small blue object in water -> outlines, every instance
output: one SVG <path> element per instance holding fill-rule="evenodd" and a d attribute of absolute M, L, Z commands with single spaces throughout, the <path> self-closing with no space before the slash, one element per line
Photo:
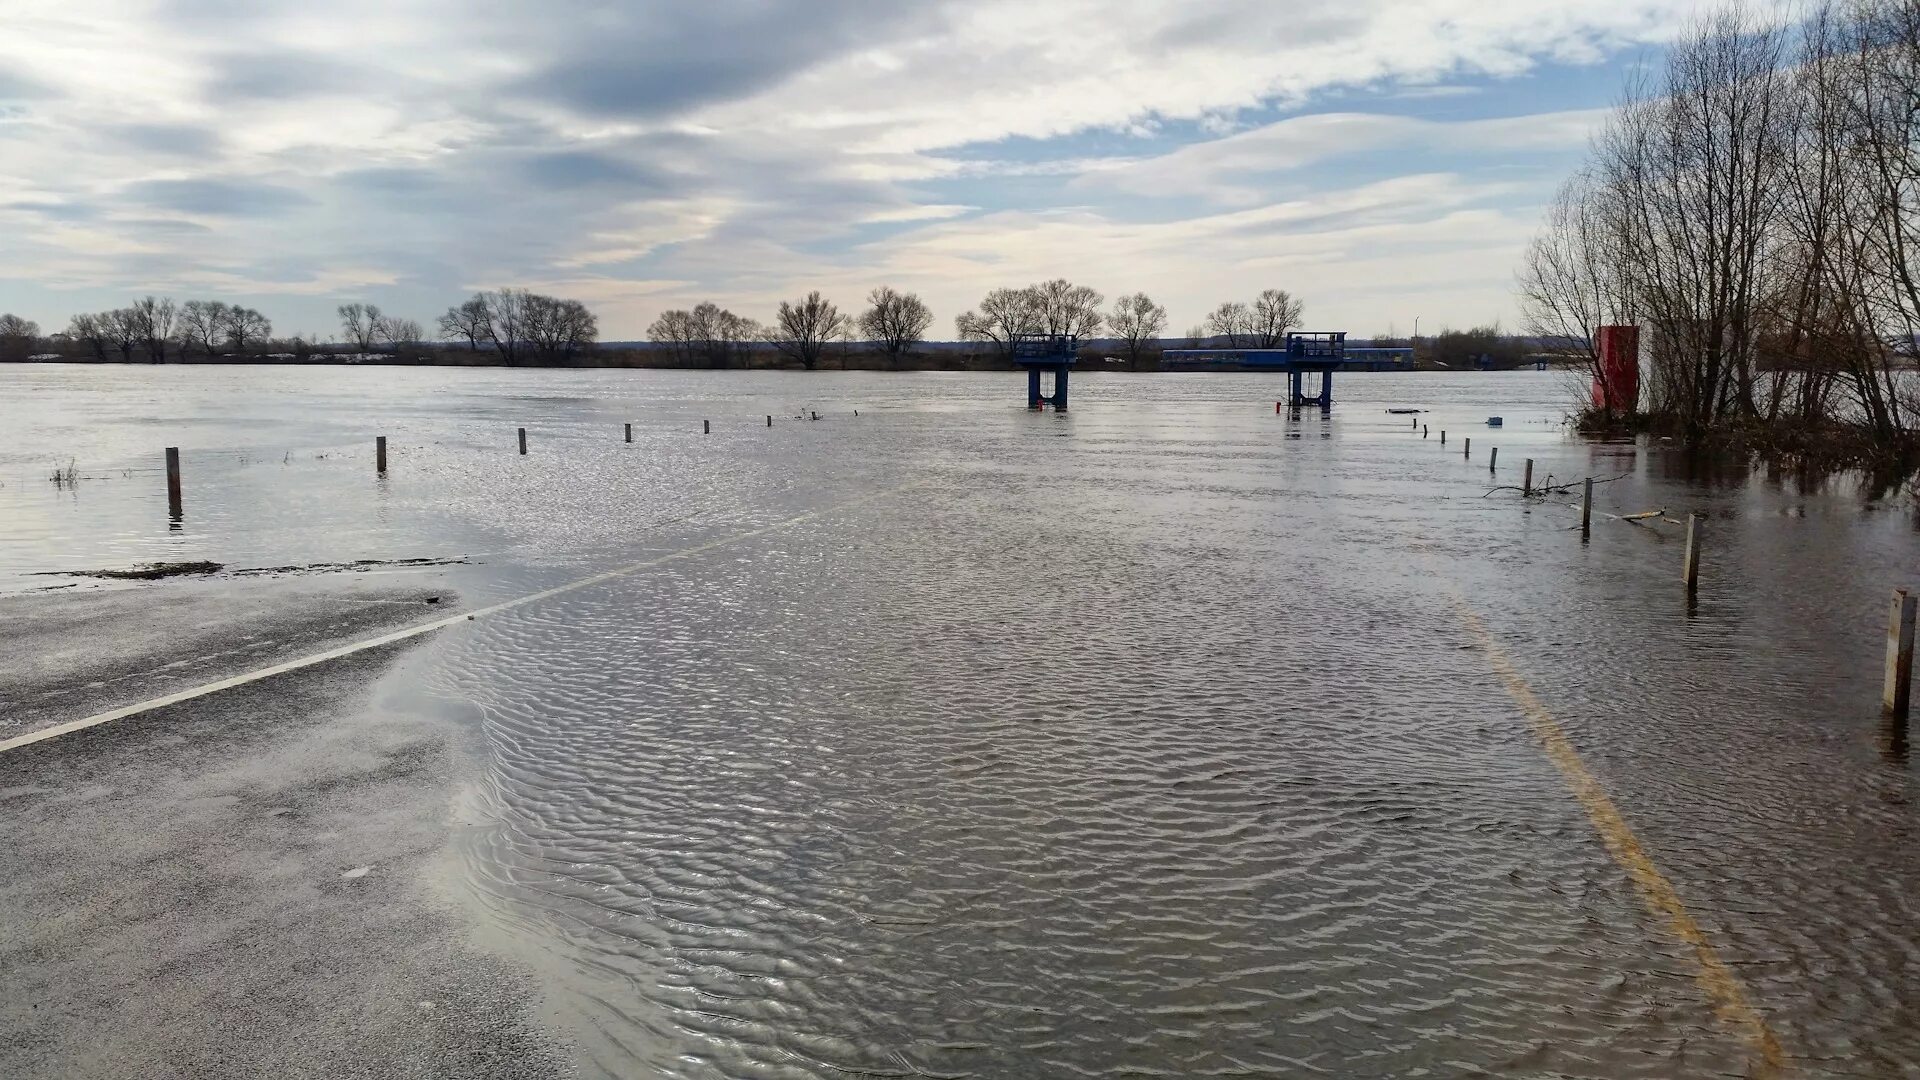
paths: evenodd
<path fill-rule="evenodd" d="M 1487 424 L 1488 427 L 1503 427 L 1503 418 L 1498 416 L 1488 417 Z"/>

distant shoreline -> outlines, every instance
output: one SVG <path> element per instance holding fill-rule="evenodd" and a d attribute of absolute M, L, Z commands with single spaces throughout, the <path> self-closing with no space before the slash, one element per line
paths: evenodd
<path fill-rule="evenodd" d="M 1018 366 L 998 357 L 975 354 L 919 356 L 897 366 L 888 365 L 882 355 L 851 353 L 843 362 L 837 357 L 812 369 L 773 355 L 753 357 L 746 365 L 681 364 L 645 349 L 599 349 L 563 363 L 504 363 L 495 354 L 449 349 L 403 357 L 389 354 L 317 353 L 302 358 L 289 354 L 265 354 L 236 358 L 169 360 L 159 363 L 138 359 L 105 359 L 46 354 L 0 361 L 0 368 L 57 365 L 112 367 L 236 367 L 259 366 L 306 368 L 335 367 L 413 367 L 537 370 L 789 371 L 798 373 L 852 371 L 891 373 L 942 371 L 1018 372 Z M 1204 374 L 1278 372 L 1265 367 L 1161 368 L 1157 356 L 1136 366 L 1123 360 L 1082 357 L 1075 366 L 1076 373 L 1098 372 Z M 1428 363 L 1398 370 L 1469 373 L 1493 370 L 1532 370 L 1532 363 L 1493 368 L 1453 367 Z M 1578 362 L 1557 363 L 1549 370 L 1573 370 Z M 1358 366 L 1341 374 L 1373 373 Z"/>

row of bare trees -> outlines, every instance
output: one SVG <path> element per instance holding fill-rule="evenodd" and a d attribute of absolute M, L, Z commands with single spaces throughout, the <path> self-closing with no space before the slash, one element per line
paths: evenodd
<path fill-rule="evenodd" d="M 1208 316 L 1206 327 L 1214 338 L 1223 339 L 1230 348 L 1275 349 L 1283 346 L 1289 332 L 1299 327 L 1305 304 L 1283 289 L 1266 289 L 1250 304 L 1243 302 L 1224 302 Z"/>
<path fill-rule="evenodd" d="M 484 345 L 489 346 L 510 366 L 531 362 L 548 364 L 569 362 L 599 339 L 597 317 L 579 300 L 554 297 L 524 289 L 505 288 L 494 291 L 483 291 L 442 314 L 437 322 L 442 336 L 449 341 L 467 341 L 470 350 L 477 351 Z"/>
<path fill-rule="evenodd" d="M 343 342 L 352 345 L 357 352 L 365 354 L 387 349 L 397 352 L 419 344 L 423 336 L 421 326 L 417 321 L 384 313 L 378 305 L 356 302 L 342 305 L 336 309 Z"/>
<path fill-rule="evenodd" d="M 681 366 L 733 367 L 747 365 L 752 348 L 763 342 L 810 371 L 816 368 L 833 348 L 861 336 L 887 357 L 889 365 L 897 368 L 914 351 L 932 324 L 931 311 L 919 296 L 882 286 L 869 293 L 867 308 L 856 316 L 845 313 L 816 290 L 797 300 L 781 302 L 773 322 L 762 324 L 706 301 L 689 310 L 675 309 L 664 312 L 648 327 L 648 339 L 667 349 Z"/>
<path fill-rule="evenodd" d="M 678 364 L 723 367 L 745 364 L 752 348 L 764 342 L 808 369 L 815 368 L 836 344 L 864 340 L 897 368 L 923 340 L 934 319 L 928 306 L 916 295 L 884 286 L 870 292 L 866 309 L 856 316 L 844 313 L 816 291 L 797 301 L 782 302 L 772 323 L 761 324 L 708 302 L 694 308 L 665 311 L 647 330 L 650 340 L 670 350 Z M 1060 278 L 1021 287 L 992 289 L 975 308 L 955 317 L 958 339 L 978 344 L 1004 359 L 1012 356 L 1016 339 L 1028 335 L 1072 335 L 1084 340 L 1106 335 L 1135 367 L 1156 354 L 1167 327 L 1167 310 L 1143 292 L 1121 296 L 1109 312 L 1100 291 Z M 1299 322 L 1304 305 L 1285 290 L 1268 289 L 1250 303 L 1225 303 L 1208 319 L 1209 336 L 1238 348 L 1278 348 Z"/>
<path fill-rule="evenodd" d="M 99 362 L 115 357 L 124 362 L 131 362 L 137 354 L 151 363 L 165 363 L 170 355 L 184 362 L 197 352 L 208 359 L 227 353 L 244 354 L 265 342 L 272 333 L 271 321 L 255 309 L 218 301 L 188 301 L 179 305 L 172 299 L 147 296 L 128 306 L 107 311 L 73 315 L 66 329 L 53 337 L 70 343 Z"/>
<path fill-rule="evenodd" d="M 1636 78 L 1594 141 L 1589 162 L 1561 191 L 1520 272 L 1521 297 L 1531 333 L 1582 348 L 1603 382 L 1594 347 L 1597 327 L 1613 323 L 1641 326 L 1644 418 L 1699 445 L 1728 430 L 1855 431 L 1892 453 L 1914 447 L 1920 396 L 1911 368 L 1920 329 L 1920 36 L 1920 0 L 1853 0 L 1816 9 L 1797 24 L 1762 22 L 1732 7 L 1706 17 L 1670 49 L 1663 69 Z"/>
<path fill-rule="evenodd" d="M 1106 333 L 1135 366 L 1156 353 L 1167 326 L 1167 311 L 1143 292 L 1120 296 L 1110 312 L 1102 312 L 1103 295 L 1094 289 L 1057 279 L 1016 289 L 1006 288 L 991 291 L 975 310 L 960 314 L 955 324 L 961 339 L 990 344 L 1004 355 L 1010 355 L 1015 337 L 1033 334 L 1071 334 L 1084 339 Z M 1195 347 L 1208 338 L 1229 348 L 1282 348 L 1289 332 L 1298 327 L 1304 304 L 1284 289 L 1267 289 L 1251 303 L 1225 302 L 1210 314 L 1204 326 L 1194 328 L 1188 336 Z"/>

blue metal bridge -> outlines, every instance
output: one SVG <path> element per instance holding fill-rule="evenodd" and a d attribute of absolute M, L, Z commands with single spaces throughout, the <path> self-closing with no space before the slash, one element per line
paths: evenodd
<path fill-rule="evenodd" d="M 1348 348 L 1345 332 L 1300 332 L 1287 334 L 1285 348 L 1274 349 L 1238 347 L 1168 350 L 1163 354 L 1162 369 L 1177 371 L 1283 371 L 1289 377 L 1289 404 L 1294 407 L 1313 405 L 1330 410 L 1332 373 L 1337 370 L 1408 370 L 1411 365 L 1411 348 Z M 1308 375 L 1318 374 L 1317 385 L 1310 390 Z"/>

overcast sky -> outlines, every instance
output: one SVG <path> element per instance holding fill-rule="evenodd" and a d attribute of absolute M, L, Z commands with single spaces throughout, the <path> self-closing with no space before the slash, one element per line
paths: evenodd
<path fill-rule="evenodd" d="M 334 333 L 336 304 L 363 299 L 426 322 L 474 289 L 514 284 L 583 299 L 600 313 L 603 339 L 638 338 L 658 311 L 710 298 L 754 318 L 813 287 L 851 309 L 878 283 L 918 291 L 935 307 L 937 337 L 987 289 L 1063 275 L 1116 296 L 1143 289 L 1167 306 L 1177 334 L 1220 301 L 1283 286 L 1306 299 L 1308 324 L 1360 334 L 1514 318 L 1513 265 L 1553 188 L 1580 159 L 1586 135 L 1632 65 L 1654 55 L 1694 5 L 1670 0 L 761 0 L 632 3 L 496 0 L 6 0 L 0 23 L 0 305 L 57 330 L 72 312 L 119 306 L 140 293 L 240 301 L 264 310 L 280 333 Z"/>

